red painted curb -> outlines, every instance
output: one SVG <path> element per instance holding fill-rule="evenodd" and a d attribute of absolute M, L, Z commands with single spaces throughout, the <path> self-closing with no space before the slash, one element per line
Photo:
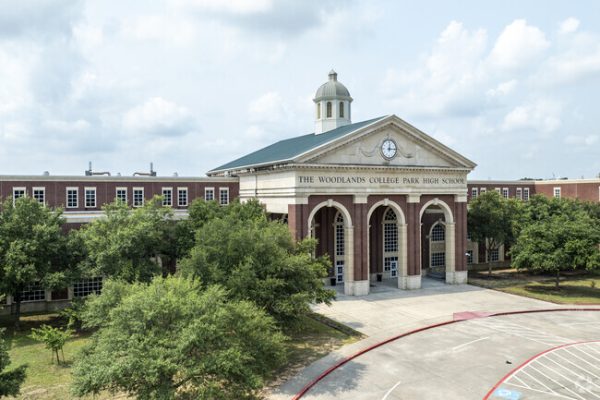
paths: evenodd
<path fill-rule="evenodd" d="M 430 325 L 403 333 L 372 345 L 356 353 L 341 360 L 320 374 L 302 388 L 300 392 L 295 395 L 291 400 L 299 400 L 313 387 L 319 382 L 335 370 L 352 360 L 372 350 L 391 342 L 404 337 L 427 330 L 464 321 L 469 319 L 455 319 Z M 600 311 L 600 308 L 555 308 L 551 309 L 525 310 L 491 313 L 488 315 L 480 317 L 482 318 L 518 314 L 549 312 L 562 311 Z"/>
<path fill-rule="evenodd" d="M 498 381 L 488 392 L 482 400 L 488 400 L 493 393 L 505 380 L 518 371 L 534 360 L 542 356 L 543 355 L 558 349 L 575 345 L 579 344 L 590 343 L 595 343 L 600 342 L 600 340 L 594 340 L 590 341 L 583 341 L 565 344 L 553 347 L 535 355 L 531 357 L 527 360 L 518 366 L 513 369 Z M 598 311 L 597 309 L 593 311 Z"/>

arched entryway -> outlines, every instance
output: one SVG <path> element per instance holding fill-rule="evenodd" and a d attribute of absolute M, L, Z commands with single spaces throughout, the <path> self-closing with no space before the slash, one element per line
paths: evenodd
<path fill-rule="evenodd" d="M 406 246 L 407 228 L 404 214 L 397 203 L 385 199 L 373 205 L 370 209 L 367 216 L 368 222 L 368 260 L 369 278 L 372 284 L 378 282 L 392 284 L 397 287 L 405 288 L 407 272 L 407 255 Z"/>
<path fill-rule="evenodd" d="M 345 207 L 339 203 L 331 201 L 326 201 L 314 207 L 308 218 L 310 236 L 317 239 L 316 256 L 321 256 L 325 255 L 329 256 L 332 265 L 327 283 L 334 286 L 343 286 L 345 294 L 353 294 L 354 289 L 352 284 L 354 280 L 353 245 L 353 229 L 351 216 Z"/>
<path fill-rule="evenodd" d="M 428 202 L 422 207 L 420 215 L 421 229 L 421 268 L 423 273 L 430 277 L 444 280 L 449 283 L 454 283 L 455 261 L 455 227 L 453 214 L 449 206 L 444 202 L 436 198 Z"/>

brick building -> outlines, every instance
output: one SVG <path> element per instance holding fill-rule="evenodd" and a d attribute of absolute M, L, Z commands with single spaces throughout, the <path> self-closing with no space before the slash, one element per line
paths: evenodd
<path fill-rule="evenodd" d="M 477 165 L 393 114 L 356 123 L 351 122 L 351 95 L 332 70 L 327 82 L 318 89 L 315 98 L 315 133 L 283 140 L 209 171 L 206 177 L 161 177 L 152 172 L 129 177 L 98 174 L 89 169 L 84 176 L 0 176 L 0 197 L 32 196 L 50 207 L 62 207 L 68 225 L 74 227 L 102 216 L 101 206 L 119 198 L 132 207 L 139 207 L 155 195 L 162 195 L 165 206 L 173 207 L 176 217 L 185 218 L 188 205 L 195 199 L 215 200 L 224 205 L 237 198 L 243 201 L 254 197 L 264 204 L 268 212 L 287 220 L 291 232 L 297 239 L 312 235 L 319 240 L 317 255 L 328 254 L 332 260 L 331 283 L 342 285 L 348 295 L 367 295 L 374 284 L 393 284 L 405 289 L 420 289 L 422 275 L 428 274 L 453 284 L 466 282 L 468 265 L 491 259 L 500 262 L 504 259 L 505 248 L 487 258 L 478 244 L 469 242 L 466 222 L 468 201 L 486 191 L 496 190 L 505 197 L 515 197 L 526 201 L 535 194 L 600 201 L 600 179 L 574 180 L 467 181 L 467 175 Z M 99 289 L 101 278 L 79 282 L 67 291 L 56 293 L 32 286 L 24 295 L 31 303 L 26 309 L 51 309 L 55 301 L 86 295 Z"/>

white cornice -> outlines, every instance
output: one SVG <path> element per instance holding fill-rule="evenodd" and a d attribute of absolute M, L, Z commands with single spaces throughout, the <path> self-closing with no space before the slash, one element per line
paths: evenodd
<path fill-rule="evenodd" d="M 177 183 L 190 182 L 205 183 L 222 182 L 238 182 L 238 179 L 234 177 L 221 177 L 217 178 L 211 177 L 159 177 L 137 176 L 83 176 L 37 175 L 0 175 L 0 181 L 13 181 L 22 182 L 45 181 L 51 182 L 55 181 L 60 182 L 81 182 L 86 184 L 96 182 L 120 182 L 124 183 L 129 182 L 141 183 L 145 182 L 154 183 Z"/>

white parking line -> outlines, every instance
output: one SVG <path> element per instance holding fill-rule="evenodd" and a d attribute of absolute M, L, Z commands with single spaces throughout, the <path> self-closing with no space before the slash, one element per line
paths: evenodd
<path fill-rule="evenodd" d="M 452 351 L 455 351 L 461 348 L 469 345 L 480 341 L 489 339 L 489 337 L 485 337 L 477 339 L 476 339 L 472 341 L 456 346 L 452 348 Z"/>
<path fill-rule="evenodd" d="M 398 381 L 391 389 L 389 389 L 381 400 L 386 400 L 387 398 L 393 391 L 401 382 L 402 381 Z"/>

